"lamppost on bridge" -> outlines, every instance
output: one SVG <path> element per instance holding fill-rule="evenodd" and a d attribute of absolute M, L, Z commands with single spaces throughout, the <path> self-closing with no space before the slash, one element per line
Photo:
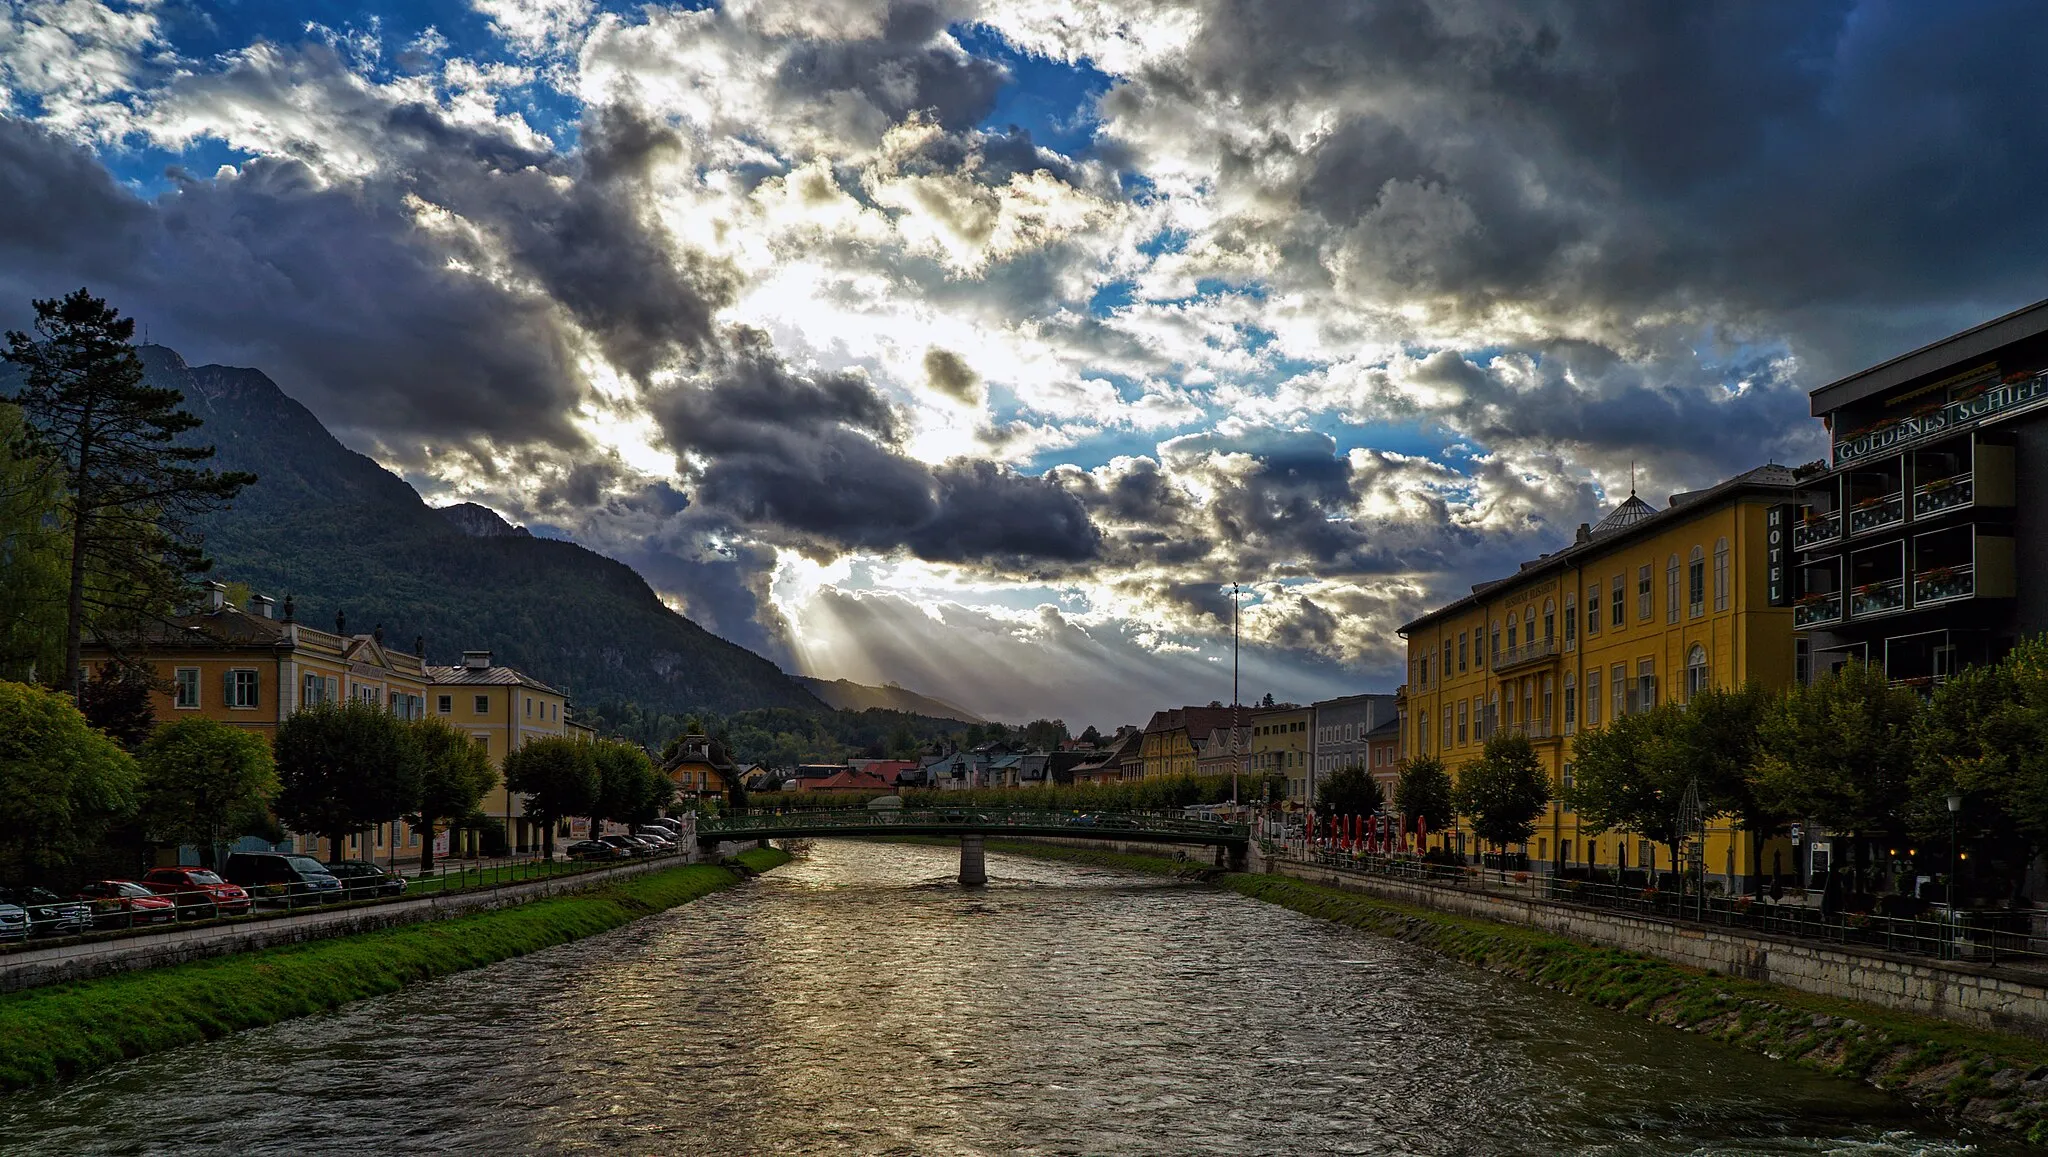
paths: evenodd
<path fill-rule="evenodd" d="M 1961 793 L 1954 793 L 1947 796 L 1946 803 L 1951 820 L 1950 845 L 1951 861 L 1946 883 L 1945 903 L 1948 929 L 1947 942 L 1939 955 L 1945 959 L 1954 948 L 1956 920 L 1955 907 L 1955 878 L 1959 862 L 1958 847 L 1959 816 L 1964 801 Z"/>

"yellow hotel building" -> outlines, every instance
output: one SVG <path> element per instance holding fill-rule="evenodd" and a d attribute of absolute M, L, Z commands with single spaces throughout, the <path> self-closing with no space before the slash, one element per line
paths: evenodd
<path fill-rule="evenodd" d="M 1410 664 L 1405 703 L 1408 752 L 1439 755 L 1452 773 L 1478 758 L 1487 736 L 1502 729 L 1526 733 L 1551 776 L 1554 798 L 1570 785 L 1571 739 L 1579 730 L 1671 699 L 1682 703 L 1701 686 L 1790 686 L 1796 673 L 1792 607 L 1770 605 L 1768 524 L 1772 507 L 1797 503 L 1799 492 L 1790 469 L 1765 465 L 1707 490 L 1678 494 L 1661 511 L 1633 495 L 1594 527 L 1581 526 L 1574 544 L 1523 565 L 1515 576 L 1475 586 L 1472 594 L 1404 625 Z M 1525 852 L 1536 871 L 1588 865 L 1671 868 L 1653 862 L 1659 850 L 1627 832 L 1583 833 L 1570 809 L 1553 801 Z M 1708 824 L 1705 869 L 1732 890 L 1742 887 L 1751 865 L 1749 837 L 1722 816 Z M 1761 870 L 1769 875 L 1778 851 L 1790 871 L 1789 844 L 1766 843 Z"/>

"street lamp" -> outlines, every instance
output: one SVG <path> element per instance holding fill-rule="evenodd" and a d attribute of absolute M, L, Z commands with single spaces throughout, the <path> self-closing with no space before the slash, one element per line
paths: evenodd
<path fill-rule="evenodd" d="M 1948 795 L 1946 802 L 1951 819 L 1951 864 L 1946 885 L 1946 902 L 1949 944 L 1944 947 L 1942 956 L 1953 950 L 1955 935 L 1954 888 L 1958 862 L 1958 830 L 1959 814 L 1963 805 L 1963 798 L 1960 793 Z"/>

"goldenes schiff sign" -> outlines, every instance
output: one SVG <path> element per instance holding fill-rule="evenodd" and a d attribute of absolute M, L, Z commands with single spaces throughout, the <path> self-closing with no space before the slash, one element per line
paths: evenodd
<path fill-rule="evenodd" d="M 1959 429 L 1993 417 L 2028 408 L 2048 400 L 2048 371 L 2023 380 L 1995 385 L 1977 396 L 1952 402 L 1928 414 L 1905 417 L 1894 422 L 1862 431 L 1834 443 L 1833 462 L 1838 467 L 1924 439 Z"/>

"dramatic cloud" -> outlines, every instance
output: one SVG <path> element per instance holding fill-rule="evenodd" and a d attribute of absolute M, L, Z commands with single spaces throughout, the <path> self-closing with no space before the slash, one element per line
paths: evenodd
<path fill-rule="evenodd" d="M 1604 5 L 1506 0 L 1124 0 L 733 0 L 707 5 L 485 0 L 435 10 L 373 2 L 334 28 L 257 5 L 208 15 L 143 0 L 21 0 L 0 16 L 0 310 L 18 325 L 28 300 L 89 283 L 192 358 L 261 366 L 346 437 L 444 500 L 469 499 L 632 562 L 676 605 L 726 636 L 815 673 L 924 686 L 1003 717 L 1059 710 L 1075 722 L 1133 722 L 1164 701 L 1208 701 L 1234 609 L 1265 689 L 1296 697 L 1391 684 L 1403 618 L 1566 541 L 1635 483 L 1652 497 L 1821 453 L 1804 394 L 1830 377 L 2037 298 L 2048 225 L 2032 204 L 2048 152 L 2047 81 L 2016 65 L 2048 47 L 2048 24 L 2023 4 Z"/>

